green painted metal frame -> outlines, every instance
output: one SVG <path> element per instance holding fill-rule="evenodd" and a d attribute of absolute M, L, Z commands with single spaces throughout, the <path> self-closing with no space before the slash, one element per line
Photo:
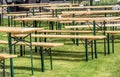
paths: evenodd
<path fill-rule="evenodd" d="M 8 33 L 8 39 L 9 51 L 10 54 L 13 54 L 12 49 L 12 42 L 11 33 Z M 13 60 L 14 59 L 10 58 L 10 66 L 11 70 L 10 68 L 11 72 L 11 77 L 14 77 L 14 69 L 13 64 Z"/>
<path fill-rule="evenodd" d="M 94 54 L 93 49 L 93 41 L 91 39 L 91 51 L 92 59 L 94 59 L 94 55 L 92 54 Z"/>
<path fill-rule="evenodd" d="M 85 39 L 85 47 L 86 57 L 86 61 L 88 61 L 88 41 L 89 40 Z"/>
<path fill-rule="evenodd" d="M 4 18 L 3 7 L 1 7 L 2 11 L 0 15 L 0 26 L 3 26 L 4 24 Z"/>
<path fill-rule="evenodd" d="M 107 33 L 107 37 L 108 49 L 108 54 L 110 54 L 110 33 Z M 111 38 L 112 46 L 112 53 L 114 53 L 114 34 L 111 34 Z"/>
<path fill-rule="evenodd" d="M 108 54 L 110 54 L 110 35 L 111 34 L 107 33 L 107 38 L 108 50 Z"/>
<path fill-rule="evenodd" d="M 0 61 L 0 66 L 2 67 L 3 71 L 3 77 L 7 76 L 5 74 L 5 59 L 1 60 Z"/>
<path fill-rule="evenodd" d="M 42 46 L 40 46 L 40 51 L 39 51 L 41 58 L 41 71 L 44 72 L 45 70 L 44 57 L 44 50 Z M 47 48 L 49 49 L 45 49 L 49 52 L 50 60 L 50 67 L 52 71 L 53 68 L 52 57 L 52 53 L 51 48 Z"/>
<path fill-rule="evenodd" d="M 113 38 L 111 38 L 112 40 L 112 53 L 114 53 L 114 35 L 110 36 Z"/>
<path fill-rule="evenodd" d="M 97 49 L 96 44 L 96 40 L 94 40 L 94 48 L 95 58 L 97 58 Z M 93 28 L 94 32 L 93 30 L 93 35 L 96 35 L 96 23 L 97 22 L 93 21 Z"/>
<path fill-rule="evenodd" d="M 31 33 L 27 35 L 21 39 L 17 38 L 11 36 L 11 33 L 8 33 L 8 40 L 9 50 L 10 54 L 13 54 L 12 50 L 12 46 L 14 46 L 17 42 L 21 41 L 25 41 L 26 40 L 22 40 L 29 36 L 30 38 L 30 40 L 28 41 L 25 42 L 28 42 L 30 43 L 29 47 L 30 45 L 30 51 L 31 65 L 31 71 L 33 76 L 34 73 L 33 62 L 32 49 L 32 44 Z M 14 59 L 10 58 L 10 63 L 11 73 L 11 77 L 14 77 L 14 73 L 13 60 Z M 12 38 L 16 40 L 16 41 L 13 45 L 12 43 Z"/>
<path fill-rule="evenodd" d="M 44 58 L 43 47 L 40 47 L 40 51 L 41 61 L 41 69 L 43 73 L 44 71 Z"/>
<path fill-rule="evenodd" d="M 10 16 L 8 16 L 8 27 L 10 27 L 11 26 L 10 21 L 10 19 L 11 21 Z M 8 5 L 7 10 L 8 10 L 7 12 L 9 15 L 10 11 L 10 7 Z"/>
<path fill-rule="evenodd" d="M 103 32 L 104 30 L 103 35 L 106 35 L 106 23 L 107 22 L 103 21 Z M 106 37 L 104 40 L 104 55 L 106 55 Z"/>

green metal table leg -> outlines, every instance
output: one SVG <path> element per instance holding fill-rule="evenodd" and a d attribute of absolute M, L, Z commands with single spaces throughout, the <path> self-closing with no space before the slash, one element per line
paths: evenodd
<path fill-rule="evenodd" d="M 3 61 L 3 77 L 5 77 L 5 58 Z"/>
<path fill-rule="evenodd" d="M 8 33 L 8 41 L 9 49 L 9 53 L 12 54 L 12 44 L 11 33 Z M 11 73 L 11 77 L 14 77 L 14 69 L 13 64 L 13 60 L 14 59 L 10 58 L 10 67 Z"/>
<path fill-rule="evenodd" d="M 58 17 L 58 10 L 56 8 L 55 13 L 55 17 Z M 58 22 L 56 22 L 56 30 L 58 30 Z"/>
<path fill-rule="evenodd" d="M 85 47 L 86 57 L 86 61 L 88 61 L 88 41 L 89 40 L 85 39 Z"/>
<path fill-rule="evenodd" d="M 52 55 L 51 48 L 49 49 L 50 51 L 50 59 L 51 71 L 53 68 L 52 59 Z"/>
<path fill-rule="evenodd" d="M 47 38 L 44 38 L 44 42 L 47 42 Z M 44 32 L 44 35 L 46 35 L 46 32 Z"/>
<path fill-rule="evenodd" d="M 95 58 L 97 58 L 97 49 L 96 44 L 96 40 L 94 40 L 94 46 Z M 93 35 L 96 35 L 96 23 L 97 22 L 93 21 L 93 28 L 94 32 L 93 30 Z"/>
<path fill-rule="evenodd" d="M 33 6 L 32 11 L 33 17 L 35 15 L 35 11 Z"/>
<path fill-rule="evenodd" d="M 32 51 L 32 38 L 30 33 L 30 52 L 31 64 L 31 68 L 32 72 L 31 70 L 33 76 L 34 73 L 34 69 L 33 64 L 33 58 L 32 54 L 33 56 Z"/>
<path fill-rule="evenodd" d="M 37 21 L 33 21 L 35 29 L 36 27 L 37 29 Z M 35 52 L 37 52 L 37 47 L 35 45 Z M 33 39 L 36 41 L 34 42 L 37 42 L 37 38 Z M 36 34 L 37 34 L 36 30 L 35 33 Z"/>
<path fill-rule="evenodd" d="M 13 25 L 14 23 L 14 27 L 16 27 L 16 21 L 14 20 Z M 14 19 L 16 18 L 14 15 Z"/>
<path fill-rule="evenodd" d="M 76 45 L 79 46 L 79 39 L 76 39 Z M 78 30 L 78 29 L 79 28 L 75 29 Z M 78 33 L 75 34 L 78 35 Z"/>
<path fill-rule="evenodd" d="M 61 30 L 61 27 L 62 25 L 59 21 L 58 23 L 58 29 Z"/>
<path fill-rule="evenodd" d="M 51 29 L 50 27 L 50 30 L 54 30 L 54 22 L 50 21 L 49 26 L 50 24 Z"/>
<path fill-rule="evenodd" d="M 8 16 L 8 27 L 10 27 L 10 16 Z M 10 7 L 8 7 L 8 15 L 10 12 Z"/>
<path fill-rule="evenodd" d="M 114 53 L 114 35 L 112 35 L 112 53 Z"/>
<path fill-rule="evenodd" d="M 10 16 L 11 26 L 13 26 L 13 23 L 12 16 Z"/>
<path fill-rule="evenodd" d="M 4 17 L 3 8 L 2 6 L 2 11 L 1 20 L 1 24 L 3 27 L 4 23 Z"/>
<path fill-rule="evenodd" d="M 21 51 L 23 51 L 23 47 L 24 46 L 20 45 L 20 56 L 23 56 L 23 52 Z M 20 37 L 20 40 L 22 40 L 22 37 Z"/>
<path fill-rule="evenodd" d="M 108 32 L 107 37 L 108 48 L 108 54 L 110 54 L 110 34 Z"/>
<path fill-rule="evenodd" d="M 104 40 L 104 55 L 106 55 L 106 37 Z M 104 33 L 102 34 L 106 35 L 106 26 L 105 28 L 106 22 L 104 20 L 103 25 L 104 23 L 103 30 L 104 28 Z"/>
<path fill-rule="evenodd" d="M 94 46 L 95 58 L 99 57 L 97 55 L 97 49 L 96 44 L 96 40 L 94 40 Z"/>
<path fill-rule="evenodd" d="M 92 59 L 94 59 L 93 53 L 94 55 L 93 50 L 93 41 L 91 39 L 91 51 Z"/>
<path fill-rule="evenodd" d="M 44 71 L 44 58 L 43 47 L 40 47 L 40 51 L 41 59 L 41 69 L 43 73 Z"/>
<path fill-rule="evenodd" d="M 2 26 L 2 14 L 0 14 L 0 26 Z"/>
<path fill-rule="evenodd" d="M 54 15 L 54 10 L 52 10 L 52 17 L 54 17 L 55 13 Z"/>
<path fill-rule="evenodd" d="M 93 35 L 96 35 L 96 23 L 97 22 L 93 21 Z"/>

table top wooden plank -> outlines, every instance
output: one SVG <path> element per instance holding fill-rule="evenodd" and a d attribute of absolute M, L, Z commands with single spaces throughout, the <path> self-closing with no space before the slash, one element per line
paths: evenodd
<path fill-rule="evenodd" d="M 46 5 L 38 5 L 40 4 L 26 6 L 20 6 L 23 7 L 28 8 L 32 8 L 45 7 L 64 7 L 69 6 L 67 7 L 72 6 L 79 6 L 79 4 L 75 4 L 67 3 L 58 3 L 60 4 L 56 3 L 50 3 Z"/>
<path fill-rule="evenodd" d="M 93 40 L 98 39 L 103 39 L 107 37 L 105 36 L 99 36 L 95 35 L 97 36 L 91 35 L 32 35 L 32 37 L 39 37 L 43 38 L 41 37 L 46 38 L 44 37 L 49 38 L 72 38 L 85 39 L 89 39 Z"/>
<path fill-rule="evenodd" d="M 115 34 L 120 34 L 120 31 L 106 31 L 106 33 Z"/>
<path fill-rule="evenodd" d="M 86 33 L 91 33 L 93 31 L 85 31 L 73 30 L 41 30 L 36 32 L 44 32 L 48 33 L 46 32 L 51 33 L 49 32 L 54 33 L 58 32 L 65 33 L 83 33 L 81 32 Z"/>
<path fill-rule="evenodd" d="M 55 18 L 50 17 L 52 18 L 48 17 L 50 18 L 45 17 L 47 18 L 33 18 L 27 17 L 29 18 L 17 18 L 13 20 L 22 21 L 87 21 L 85 22 L 92 21 L 107 21 L 112 20 L 119 19 L 120 17 L 98 17 L 94 18 L 96 17 L 92 18 L 74 18 L 70 17 L 72 18 L 65 17 L 67 18 L 60 17 L 62 18 L 53 17 Z"/>
<path fill-rule="evenodd" d="M 33 33 L 32 36 L 34 38 L 38 37 L 36 38 L 72 38 L 85 39 L 89 39 L 93 40 L 98 39 L 103 39 L 107 37 L 102 35 L 101 36 L 95 35 L 97 36 L 91 35 L 50 35 L 36 34 L 34 35 Z M 21 34 L 23 35 L 19 34 L 21 35 L 15 35 L 13 36 L 20 37 L 24 37 L 26 35 Z"/>
<path fill-rule="evenodd" d="M 54 43 L 42 42 L 32 42 L 32 46 L 37 46 L 41 47 L 40 46 L 45 47 L 52 48 L 50 47 L 62 46 L 65 44 L 63 43 Z M 16 43 L 16 45 L 30 45 L 30 43 L 26 42 L 20 42 Z M 0 40 L 0 44 L 8 44 L 8 41 Z M 15 43 L 15 41 L 12 41 L 12 43 Z"/>
<path fill-rule="evenodd" d="M 48 5 L 50 3 L 37 3 L 25 4 L 16 4 L 12 3 L 14 4 L 8 4 L 0 5 L 0 7 L 4 7 L 15 6 L 33 6 L 37 4 L 38 5 Z"/>
<path fill-rule="evenodd" d="M 7 54 L 3 53 L 0 53 L 0 59 L 4 59 L 15 58 L 18 56 L 16 55 Z"/>
<path fill-rule="evenodd" d="M 69 26 L 63 26 L 66 28 L 86 28 L 93 27 L 93 25 L 73 25 Z M 120 24 L 105 24 L 105 27 L 120 27 Z M 95 26 L 98 27 L 104 27 L 104 25 L 98 25 L 100 26 Z"/>
<path fill-rule="evenodd" d="M 18 27 L 0 27 L 0 32 L 5 32 L 15 34 L 19 34 L 20 33 L 21 34 L 34 32 L 38 30 L 42 30 L 44 28 L 30 28 Z"/>
<path fill-rule="evenodd" d="M 109 8 L 118 7 L 115 5 L 105 5 L 103 6 L 84 6 L 72 7 L 47 7 L 44 9 L 52 10 L 56 10 L 56 9 L 60 10 L 65 9 L 84 9 L 97 8 Z"/>
<path fill-rule="evenodd" d="M 74 15 L 87 14 L 95 14 L 108 13 L 119 13 L 120 11 L 120 10 L 94 10 L 90 11 L 63 11 L 62 14 L 63 15 L 76 14 Z"/>

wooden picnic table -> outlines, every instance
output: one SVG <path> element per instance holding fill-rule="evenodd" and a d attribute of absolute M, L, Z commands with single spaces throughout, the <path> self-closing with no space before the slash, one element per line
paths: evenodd
<path fill-rule="evenodd" d="M 37 28 L 39 29 L 35 28 L 27 28 L 13 27 L 0 27 L 0 32 L 4 32 L 8 33 L 8 39 L 9 53 L 12 54 L 13 54 L 12 47 L 12 38 L 11 34 L 14 34 L 12 35 L 17 34 L 21 34 L 28 33 L 28 37 L 30 34 L 30 43 L 31 43 L 32 39 L 31 41 L 31 33 L 37 31 L 35 30 L 40 30 L 43 28 Z M 14 73 L 13 60 L 14 59 L 10 58 L 10 65 L 11 73 L 11 77 L 14 77 Z M 30 45 L 31 59 L 31 63 L 32 75 L 33 73 L 33 63 L 32 52 L 32 48 L 31 44 Z M 16 41 L 16 43 L 17 43 L 17 42 Z"/>
<path fill-rule="evenodd" d="M 75 4 L 67 3 L 58 3 L 60 4 L 56 3 L 49 3 L 46 5 L 42 5 L 38 4 L 34 5 L 22 6 L 23 7 L 28 8 L 32 8 L 45 7 L 60 7 L 73 6 L 79 6 L 79 4 Z"/>
<path fill-rule="evenodd" d="M 63 39 L 61 38 L 71 39 L 69 38 L 76 39 L 80 39 L 85 40 L 85 51 L 86 57 L 86 61 L 88 61 L 88 40 L 94 41 L 95 40 L 104 39 L 107 37 L 105 36 L 101 35 L 103 36 L 99 36 L 95 35 L 97 36 L 91 35 L 50 35 L 38 34 L 34 34 L 36 35 L 32 34 L 32 37 L 35 38 L 59 38 Z M 20 34 L 18 35 L 13 35 L 16 37 L 24 37 L 25 35 L 26 34 L 21 34 L 23 35 Z M 95 56 L 97 56 L 97 52 L 95 51 Z M 96 50 L 96 45 L 95 43 L 94 48 Z M 92 54 L 92 59 L 93 57 L 93 52 Z"/>
<path fill-rule="evenodd" d="M 16 4 L 12 3 L 14 4 L 8 4 L 0 5 L 0 7 L 4 7 L 17 6 L 32 6 L 37 4 L 38 5 L 48 5 L 48 3 L 38 3 L 26 4 Z"/>
<path fill-rule="evenodd" d="M 51 10 L 55 10 L 58 9 L 56 10 L 69 9 L 85 9 L 98 8 L 112 8 L 117 6 L 113 5 L 105 5 L 103 6 L 84 6 L 72 7 L 45 7 L 45 9 Z"/>
<path fill-rule="evenodd" d="M 91 14 L 99 14 L 103 13 L 101 14 L 106 13 L 119 13 L 120 11 L 120 10 L 91 10 L 89 11 L 63 11 L 62 14 L 63 15 L 75 14 L 76 15 L 81 15 L 86 14 L 84 15 Z"/>
<path fill-rule="evenodd" d="M 20 21 L 59 21 L 57 22 L 62 21 L 87 21 L 85 22 L 94 21 L 102 21 L 100 22 L 105 21 L 113 20 L 118 19 L 120 18 L 120 17 L 101 17 L 91 18 L 93 17 L 89 18 L 77 18 L 69 17 L 71 18 L 65 17 L 67 18 L 62 17 L 60 18 L 56 17 L 52 17 L 46 18 L 48 17 L 44 18 L 40 18 L 34 17 L 36 18 L 31 17 L 33 18 L 28 17 L 26 18 L 17 18 L 13 20 Z"/>
<path fill-rule="evenodd" d="M 97 21 L 102 22 L 104 23 L 109 21 L 110 19 L 110 21 L 120 19 L 120 17 L 103 17 L 89 18 L 69 18 L 65 17 L 67 18 L 61 18 L 63 17 L 59 18 L 53 17 L 55 18 L 19 18 L 14 20 L 21 21 L 51 21 L 55 22 L 66 21 L 81 21 L 90 22 L 88 21 L 92 22 L 93 26 L 93 35 L 96 35 L 96 23 Z M 104 51 L 106 55 L 106 39 L 104 39 Z M 95 47 L 95 58 L 97 58 L 97 52 Z M 94 40 L 94 45 L 96 48 L 96 40 Z M 105 23 L 103 27 L 104 27 L 104 30 L 105 28 Z M 105 36 L 105 31 L 105 29 L 104 32 L 103 32 Z"/>

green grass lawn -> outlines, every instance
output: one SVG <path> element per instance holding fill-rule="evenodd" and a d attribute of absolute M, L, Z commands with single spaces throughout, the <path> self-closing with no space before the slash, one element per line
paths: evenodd
<path fill-rule="evenodd" d="M 71 41 L 69 40 L 62 40 L 59 42 L 65 42 L 65 45 L 61 47 L 52 48 L 53 60 L 53 70 L 50 70 L 49 54 L 45 54 L 45 72 L 41 72 L 40 58 L 39 53 L 35 53 L 33 54 L 34 58 L 34 75 L 32 76 L 31 74 L 30 63 L 30 59 L 29 50 L 26 51 L 26 55 L 21 57 L 19 56 L 18 56 L 19 57 L 14 59 L 14 67 L 15 77 L 115 77 L 120 77 L 120 59 L 119 45 L 120 45 L 118 40 L 115 41 L 118 43 L 115 43 L 115 52 L 113 55 L 112 53 L 109 55 L 104 56 L 103 51 L 103 45 L 104 44 L 100 43 L 97 45 L 98 55 L 98 59 L 91 60 L 91 53 L 89 53 L 89 60 L 87 63 L 85 60 L 84 46 L 81 43 L 79 46 L 73 45 Z M 9 60 L 6 60 L 6 74 L 10 77 L 9 64 Z M 19 49 L 17 49 L 18 51 L 18 55 L 19 55 Z"/>
<path fill-rule="evenodd" d="M 26 49 L 26 55 L 21 57 L 20 55 L 19 57 L 19 47 L 17 47 L 17 53 L 18 57 L 16 58 L 14 58 L 14 69 L 15 77 L 120 77 L 120 51 L 119 53 L 120 42 L 117 38 L 117 40 L 115 40 L 115 52 L 114 54 L 112 53 L 109 55 L 104 56 L 104 52 L 103 43 L 98 43 L 97 48 L 98 53 L 98 57 L 96 60 L 95 57 L 92 61 L 91 56 L 90 47 L 89 50 L 89 60 L 87 63 L 85 60 L 85 49 L 82 43 L 81 45 L 81 42 L 79 46 L 74 45 L 71 41 L 70 39 L 53 39 L 49 39 L 49 41 L 54 42 L 61 42 L 66 44 L 64 46 L 52 48 L 53 62 L 53 70 L 50 70 L 50 67 L 49 56 L 46 52 L 45 57 L 45 72 L 42 72 L 41 69 L 40 53 L 39 52 L 37 53 L 34 52 L 34 47 L 33 49 L 34 67 L 34 75 L 31 75 L 31 68 L 30 55 L 28 47 Z M 10 73 L 9 60 L 10 59 L 6 60 L 6 77 L 10 77 Z M 3 47 L 6 52 L 7 52 L 7 46 L 1 45 L 0 44 L 0 49 L 1 51 Z M 0 77 L 2 77 L 2 71 L 0 66 Z M 0 36 L 4 35 L 4 33 L 0 33 Z M 2 37 L 0 39 L 2 40 L 6 38 Z M 46 28 L 48 28 L 47 25 Z"/>

